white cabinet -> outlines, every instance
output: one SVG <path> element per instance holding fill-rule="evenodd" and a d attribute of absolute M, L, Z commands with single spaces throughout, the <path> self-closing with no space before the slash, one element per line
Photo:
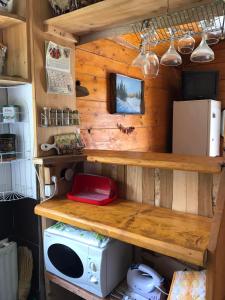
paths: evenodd
<path fill-rule="evenodd" d="M 173 117 L 173 153 L 180 154 L 199 155 L 206 156 L 210 156 L 214 157 L 219 155 L 220 149 L 220 133 L 221 111 L 221 104 L 219 101 L 211 100 L 195 100 L 193 101 L 178 101 L 174 102 Z"/>

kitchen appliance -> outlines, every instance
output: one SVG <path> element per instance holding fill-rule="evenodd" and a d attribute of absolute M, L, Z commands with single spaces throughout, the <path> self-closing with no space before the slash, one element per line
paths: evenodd
<path fill-rule="evenodd" d="M 67 198 L 74 201 L 83 202 L 96 205 L 105 205 L 117 199 L 117 190 L 116 183 L 110 178 L 104 176 L 100 176 L 87 174 L 77 174 L 74 178 L 73 188 L 71 192 L 67 193 Z"/>
<path fill-rule="evenodd" d="M 58 223 L 45 230 L 44 235 L 44 252 L 45 266 L 46 270 L 71 283 L 81 287 L 96 295 L 103 297 L 107 296 L 119 283 L 126 275 L 127 270 L 131 262 L 132 256 L 132 246 L 128 244 L 91 232 L 83 230 L 62 223 Z"/>
<path fill-rule="evenodd" d="M 127 275 L 127 282 L 130 292 L 134 294 L 129 296 L 134 299 L 138 299 L 143 300 L 143 298 L 146 299 L 161 299 L 162 294 L 161 292 L 162 284 L 164 279 L 154 270 L 148 266 L 143 264 L 140 264 L 136 265 L 132 265 L 129 269 Z"/>
<path fill-rule="evenodd" d="M 192 101 L 174 101 L 173 118 L 173 153 L 180 154 L 195 155 L 206 156 L 210 156 L 214 157 L 220 155 L 220 132 L 221 110 L 221 101 L 210 100 L 206 100 Z"/>

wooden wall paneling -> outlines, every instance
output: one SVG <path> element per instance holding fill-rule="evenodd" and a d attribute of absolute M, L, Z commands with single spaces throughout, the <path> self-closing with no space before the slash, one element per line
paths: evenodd
<path fill-rule="evenodd" d="M 199 207 L 198 200 L 199 202 L 198 195 L 198 189 L 199 185 L 198 180 L 198 173 L 196 172 L 187 172 L 186 175 L 187 194 L 186 211 L 187 213 L 196 214 L 198 215 L 198 205 Z"/>
<path fill-rule="evenodd" d="M 160 186 L 160 169 L 156 168 L 155 171 L 155 206 L 159 207 L 160 205 L 160 195 L 161 197 L 160 193 L 161 195 Z"/>
<path fill-rule="evenodd" d="M 182 171 L 175 171 L 177 170 L 173 171 L 173 198 L 172 209 L 178 211 L 185 212 L 186 210 L 186 172 Z"/>
<path fill-rule="evenodd" d="M 170 125 L 172 117 L 172 102 L 178 89 L 180 78 L 180 70 L 174 69 L 168 69 L 161 67 L 160 76 L 154 80 L 145 80 L 145 115 L 122 115 L 110 114 L 110 82 L 109 75 L 111 72 L 124 74 L 128 76 L 144 79 L 141 71 L 137 68 L 131 67 L 131 63 L 138 51 L 121 46 L 110 40 L 100 40 L 84 45 L 80 45 L 76 47 L 76 71 L 77 77 L 83 85 L 87 87 L 90 93 L 88 97 L 77 99 L 77 107 L 80 113 L 82 134 L 88 149 L 103 149 L 126 150 L 159 151 L 163 152 L 171 149 L 171 134 Z M 129 136 L 124 135 L 117 129 L 117 124 L 121 124 L 126 127 L 135 126 L 135 131 Z"/>
<path fill-rule="evenodd" d="M 113 179 L 117 183 L 118 189 L 118 196 L 121 198 L 125 198 L 126 196 L 126 167 L 122 165 L 116 165 L 106 164 L 102 164 L 102 175 L 107 176 Z"/>
<path fill-rule="evenodd" d="M 218 193 L 219 188 L 220 180 L 221 175 L 219 174 L 213 174 L 213 184 L 212 195 L 213 209 L 213 211 L 216 206 L 216 204 Z"/>
<path fill-rule="evenodd" d="M 100 163 L 94 163 L 84 162 L 84 172 L 90 174 L 98 175 L 102 175 L 102 164 Z"/>
<path fill-rule="evenodd" d="M 155 169 L 147 168 L 142 168 L 142 202 L 148 204 L 155 206 Z"/>
<path fill-rule="evenodd" d="M 5 70 L 5 73 L 10 76 L 16 76 L 21 77 L 25 79 L 30 79 L 29 67 L 28 50 L 28 43 L 29 35 L 27 31 L 27 24 L 20 24 L 4 29 L 3 32 L 3 44 L 8 47 L 7 52 L 7 58 Z"/>
<path fill-rule="evenodd" d="M 66 42 L 62 41 L 62 39 L 53 37 L 44 32 L 43 31 L 43 21 L 48 18 L 52 16 L 52 11 L 51 13 L 49 2 L 45 0 L 35 1 L 37 0 L 31 0 L 30 7 L 30 18 L 32 49 L 32 66 L 33 84 L 35 91 L 34 97 L 35 99 L 35 115 L 38 116 L 42 107 L 45 106 L 63 108 L 68 107 L 74 110 L 76 106 L 75 99 L 75 95 L 69 96 L 50 94 L 46 94 L 45 59 L 45 41 L 51 40 L 64 46 L 68 47 L 72 49 L 71 58 L 71 66 L 73 78 L 75 78 L 75 74 L 73 68 L 75 59 L 74 48 L 75 48 L 74 43 Z M 46 130 L 42 130 L 39 126 L 39 121 L 37 116 L 36 121 L 37 130 L 36 137 L 37 143 L 34 156 L 44 156 L 52 154 L 50 153 L 43 153 L 40 149 L 40 144 L 48 142 L 51 142 L 51 137 L 56 134 L 60 131 L 60 133 L 69 133 L 73 131 L 73 128 L 69 127 L 64 127 L 60 129 L 54 128 L 50 128 Z"/>
<path fill-rule="evenodd" d="M 173 171 L 173 200 L 172 209 L 175 210 L 194 214 L 198 214 L 199 200 L 199 193 L 198 174 L 199 173 L 195 172 Z"/>
<path fill-rule="evenodd" d="M 198 191 L 199 205 L 198 214 L 203 216 L 212 217 L 213 215 L 213 202 L 212 198 L 213 182 L 213 176 L 210 174 L 203 174 L 199 173 L 199 193 Z"/>
<path fill-rule="evenodd" d="M 160 207 L 168 208 L 172 209 L 173 197 L 173 171 L 171 170 L 167 170 L 161 169 L 160 172 Z"/>
<path fill-rule="evenodd" d="M 126 191 L 126 198 L 132 201 L 138 202 L 142 202 L 142 195 L 143 190 L 142 185 L 142 167 L 131 166 L 127 166 L 126 183 L 127 188 Z"/>

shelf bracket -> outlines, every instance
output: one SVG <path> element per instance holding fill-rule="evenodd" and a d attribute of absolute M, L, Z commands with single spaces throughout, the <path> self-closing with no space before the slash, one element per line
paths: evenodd
<path fill-rule="evenodd" d="M 77 44 L 79 39 L 72 34 L 64 31 L 57 27 L 51 25 L 45 24 L 44 25 L 44 32 L 67 41 L 70 42 Z"/>

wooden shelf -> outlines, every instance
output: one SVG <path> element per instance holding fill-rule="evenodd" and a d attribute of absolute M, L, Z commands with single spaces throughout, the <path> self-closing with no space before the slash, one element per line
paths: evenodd
<path fill-rule="evenodd" d="M 126 165 L 133 165 L 137 166 L 153 168 L 174 169 L 188 171 L 195 171 L 205 173 L 217 173 L 221 172 L 222 167 L 224 163 L 224 158 L 222 157 L 213 158 L 209 157 L 195 156 L 181 155 L 165 153 L 136 152 L 121 151 L 95 150 L 86 150 L 85 153 L 87 156 L 87 160 L 91 162 L 95 162 L 115 164 Z"/>
<path fill-rule="evenodd" d="M 175 258 L 204 267 L 206 260 L 206 256 L 211 226 L 211 219 L 209 218 L 182 213 L 173 212 L 171 210 L 125 200 L 119 200 L 106 206 L 98 206 L 70 201 L 64 198 L 49 200 L 35 207 L 35 213 L 40 216 L 58 221 L 87 230 L 91 230 L 104 235 Z"/>
<path fill-rule="evenodd" d="M 48 279 L 50 281 L 71 292 L 72 293 L 82 298 L 83 299 L 93 300 L 97 300 L 110 299 L 108 298 L 102 298 L 87 291 L 78 286 L 68 282 L 68 281 L 62 279 L 48 272 L 45 272 L 46 276 Z"/>
<path fill-rule="evenodd" d="M 55 165 L 65 163 L 71 163 L 84 161 L 88 158 L 87 157 L 86 155 L 57 155 L 53 156 L 39 157 L 33 158 L 33 163 L 37 165 Z"/>
<path fill-rule="evenodd" d="M 125 25 L 144 20 L 154 16 L 169 13 L 173 11 L 196 5 L 196 0 L 182 0 L 184 1 L 174 0 L 170 1 L 169 6 L 166 0 L 152 1 L 141 0 L 137 1 L 115 0 L 104 0 L 104 1 L 82 8 L 66 14 L 45 20 L 44 24 L 49 28 L 45 30 L 55 34 L 58 29 L 67 33 L 76 35 L 80 37 L 85 35 L 112 30 L 119 27 L 124 27 L 122 30 L 126 33 Z M 209 0 L 202 0 L 201 4 L 207 3 Z M 101 36 L 112 36 L 112 31 L 111 34 L 105 35 Z M 60 34 L 62 38 L 64 33 L 60 32 Z M 65 34 L 64 38 L 69 38 Z"/>
<path fill-rule="evenodd" d="M 8 27 L 24 23 L 26 22 L 26 19 L 17 15 L 2 11 L 0 13 L 0 29 L 8 28 Z"/>
<path fill-rule="evenodd" d="M 0 75 L 0 86 L 3 87 L 8 87 L 12 86 L 23 85 L 31 82 L 29 82 L 29 81 L 23 78 L 17 77 L 12 76 Z"/>
<path fill-rule="evenodd" d="M 224 162 L 224 157 L 211 158 L 213 157 L 192 156 L 163 153 L 138 152 L 122 151 L 96 150 L 85 150 L 84 155 L 71 155 L 38 157 L 33 159 L 34 164 L 41 165 L 51 165 L 81 161 L 97 162 L 110 164 L 129 165 L 151 168 L 173 169 L 180 170 L 189 171 L 193 171 L 205 173 L 220 173 L 222 169 Z"/>

